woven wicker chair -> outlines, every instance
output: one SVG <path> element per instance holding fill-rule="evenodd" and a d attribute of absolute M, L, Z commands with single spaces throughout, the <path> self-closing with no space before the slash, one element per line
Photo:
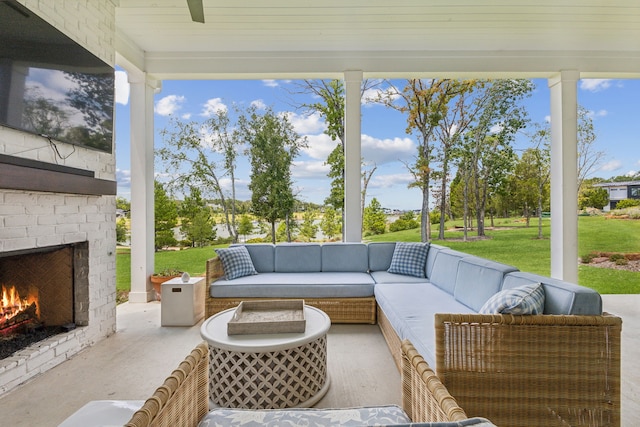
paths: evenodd
<path fill-rule="evenodd" d="M 209 361 L 207 344 L 203 342 L 197 346 L 144 404 L 124 427 L 195 427 L 208 411 L 208 383 Z M 404 360 L 402 396 L 403 408 L 414 422 L 459 421 L 467 418 L 465 412 L 459 407 L 438 378 L 420 356 L 410 342 L 406 341 L 402 347 Z"/>
<path fill-rule="evenodd" d="M 361 323 L 376 324 L 376 305 L 375 296 L 369 297 L 337 298 L 304 298 L 305 304 L 321 309 L 328 315 L 333 323 Z M 262 300 L 266 300 L 270 298 L 217 298 L 211 297 L 208 291 L 205 294 L 205 319 L 221 311 L 238 306 L 241 301 Z M 216 257 L 207 261 L 206 266 L 206 282 L 207 286 L 224 275 L 220 258 Z M 273 298 L 280 300 L 287 298 Z"/>
<path fill-rule="evenodd" d="M 209 358 L 207 345 L 203 342 L 197 346 L 155 392 L 132 417 L 125 427 L 195 427 L 208 411 L 208 376 Z"/>

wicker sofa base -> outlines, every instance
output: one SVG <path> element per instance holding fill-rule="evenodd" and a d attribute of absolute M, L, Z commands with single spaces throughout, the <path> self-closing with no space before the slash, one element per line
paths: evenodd
<path fill-rule="evenodd" d="M 325 312 L 330 318 L 332 323 L 345 323 L 376 324 L 376 304 L 375 297 L 371 297 L 357 298 L 304 298 L 305 304 L 315 307 Z M 205 303 L 205 319 L 221 311 L 238 306 L 241 301 L 262 300 L 267 300 L 267 298 L 214 298 L 207 295 Z M 273 298 L 281 300 L 286 298 Z"/>
<path fill-rule="evenodd" d="M 620 338 L 622 321 L 619 317 L 605 313 L 601 316 L 546 315 L 524 316 L 468 314 L 436 314 L 435 319 L 436 341 L 436 370 L 438 378 L 469 416 L 490 418 L 494 424 L 514 427 L 543 426 L 620 426 Z M 378 323 L 396 364 L 401 371 L 408 369 L 403 363 L 400 339 L 383 311 L 378 309 Z"/>

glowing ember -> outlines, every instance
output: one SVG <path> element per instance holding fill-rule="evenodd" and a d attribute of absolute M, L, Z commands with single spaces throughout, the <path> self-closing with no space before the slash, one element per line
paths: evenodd
<path fill-rule="evenodd" d="M 0 317 L 0 325 L 10 320 L 33 305 L 37 302 L 37 298 L 21 298 L 15 286 L 8 287 L 8 288 L 3 285 L 2 288 L 1 308 Z"/>

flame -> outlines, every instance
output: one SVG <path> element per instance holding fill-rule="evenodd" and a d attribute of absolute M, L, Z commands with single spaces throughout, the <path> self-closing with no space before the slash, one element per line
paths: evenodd
<path fill-rule="evenodd" d="M 0 300 L 1 304 L 0 323 L 7 321 L 28 307 L 34 302 L 37 302 L 37 298 L 33 297 L 26 297 L 24 298 L 20 296 L 15 286 L 8 287 L 2 286 L 2 297 Z"/>

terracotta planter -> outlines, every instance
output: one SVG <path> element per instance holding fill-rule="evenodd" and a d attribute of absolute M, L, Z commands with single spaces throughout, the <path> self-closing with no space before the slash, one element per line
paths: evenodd
<path fill-rule="evenodd" d="M 160 276 L 152 275 L 151 277 L 150 275 L 150 280 L 153 286 L 156 296 L 156 301 L 161 301 L 161 284 L 168 280 L 178 277 L 180 277 L 180 275 L 165 276 Z"/>

